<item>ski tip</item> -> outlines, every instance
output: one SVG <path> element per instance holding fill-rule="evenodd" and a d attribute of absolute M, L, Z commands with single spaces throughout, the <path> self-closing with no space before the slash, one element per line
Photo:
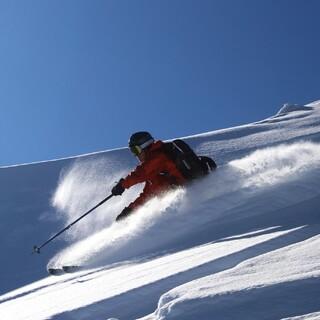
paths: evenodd
<path fill-rule="evenodd" d="M 64 271 L 62 269 L 58 268 L 48 268 L 47 271 L 50 275 L 52 275 L 56 276 L 64 274 Z"/>
<path fill-rule="evenodd" d="M 83 268 L 79 266 L 63 266 L 61 267 L 52 267 L 47 269 L 47 272 L 51 275 L 57 276 L 69 273 L 73 273 L 81 270 Z"/>

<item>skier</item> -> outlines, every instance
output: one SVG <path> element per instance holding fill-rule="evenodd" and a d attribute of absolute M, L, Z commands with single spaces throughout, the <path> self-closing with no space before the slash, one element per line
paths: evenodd
<path fill-rule="evenodd" d="M 121 179 L 112 189 L 112 195 L 119 196 L 127 189 L 136 184 L 146 182 L 143 191 L 136 200 L 123 209 L 123 211 L 117 216 L 116 221 L 122 220 L 132 213 L 136 209 L 142 205 L 151 198 L 164 192 L 186 184 L 189 179 L 181 171 L 175 157 L 169 156 L 175 152 L 172 150 L 178 146 L 176 144 L 171 151 L 167 148 L 175 143 L 165 143 L 160 140 L 156 141 L 149 132 L 136 132 L 129 138 L 129 147 L 132 153 L 139 159 L 140 163 L 127 177 Z M 186 147 L 188 152 L 193 154 L 197 161 L 202 158 L 203 164 L 206 168 L 202 170 L 209 171 L 207 167 L 208 165 L 212 171 L 216 166 L 213 160 L 207 157 L 201 157 L 197 157 L 186 143 L 181 140 L 174 140 L 181 145 L 178 152 L 183 152 Z"/>
<path fill-rule="evenodd" d="M 174 162 L 167 156 L 162 148 L 164 144 L 162 141 L 155 141 L 149 132 L 136 132 L 130 138 L 129 143 L 129 147 L 132 153 L 139 159 L 140 163 L 126 178 L 122 178 L 112 189 L 112 194 L 116 196 L 121 194 L 127 189 L 136 184 L 145 182 L 145 186 L 140 196 L 121 212 L 115 220 L 118 221 L 126 217 L 151 198 L 171 188 L 185 184 L 186 180 L 177 168 Z"/>

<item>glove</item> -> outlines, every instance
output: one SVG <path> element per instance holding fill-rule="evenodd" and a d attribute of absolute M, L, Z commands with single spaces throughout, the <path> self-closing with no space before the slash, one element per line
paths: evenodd
<path fill-rule="evenodd" d="M 124 208 L 122 212 L 117 216 L 116 221 L 119 221 L 124 219 L 132 213 L 133 209 L 129 207 L 125 207 L 127 208 Z"/>
<path fill-rule="evenodd" d="M 120 181 L 112 188 L 111 192 L 113 196 L 123 195 L 121 194 L 123 193 L 125 189 L 122 185 L 122 183 L 124 180 L 125 179 L 120 179 Z"/>

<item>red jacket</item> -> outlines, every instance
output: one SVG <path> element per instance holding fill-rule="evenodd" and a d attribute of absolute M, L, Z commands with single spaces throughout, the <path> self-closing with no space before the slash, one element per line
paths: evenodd
<path fill-rule="evenodd" d="M 128 206 L 131 208 L 135 208 L 143 204 L 152 197 L 171 188 L 173 186 L 183 185 L 186 181 L 177 168 L 174 162 L 167 156 L 162 147 L 164 142 L 160 141 L 155 141 L 145 152 L 145 160 L 122 181 L 122 186 L 127 189 L 136 184 L 144 182 L 146 183 L 143 191 L 137 199 Z"/>

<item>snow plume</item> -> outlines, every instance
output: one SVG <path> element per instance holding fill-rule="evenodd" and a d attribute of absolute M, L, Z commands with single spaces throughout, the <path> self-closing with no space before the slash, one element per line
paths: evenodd
<path fill-rule="evenodd" d="M 62 172 L 58 186 L 52 199 L 52 204 L 57 210 L 58 214 L 58 218 L 64 220 L 65 225 L 69 224 L 109 195 L 111 189 L 115 182 L 121 178 L 125 172 L 117 167 L 118 163 L 107 158 L 92 160 L 77 160 L 68 168 Z M 81 239 L 99 230 L 105 226 L 110 225 L 113 220 L 115 215 L 121 211 L 121 203 L 112 198 L 109 202 L 104 204 L 83 220 L 73 226 L 66 234 L 69 240 Z"/>
<path fill-rule="evenodd" d="M 135 252 L 140 251 L 140 248 L 147 246 L 143 239 L 143 235 L 148 229 L 152 229 L 165 213 L 177 206 L 184 193 L 182 189 L 177 190 L 166 194 L 162 197 L 156 197 L 148 202 L 133 215 L 129 217 L 125 220 L 119 223 L 115 223 L 72 245 L 61 252 L 49 262 L 48 266 L 55 266 L 72 264 L 98 266 L 100 262 L 111 261 L 119 260 L 115 256 L 119 258 L 124 256 L 126 257 L 134 253 L 130 250 L 131 242 L 135 241 Z M 142 241 L 139 245 L 139 239 Z"/>
<path fill-rule="evenodd" d="M 232 167 L 238 169 L 242 174 L 242 187 L 249 188 L 258 188 L 268 186 L 273 186 L 277 184 L 289 181 L 300 177 L 300 175 L 320 166 L 320 145 L 309 142 L 298 142 L 300 143 L 288 144 L 284 144 L 255 151 L 251 154 L 241 159 L 229 162 Z"/>
<path fill-rule="evenodd" d="M 187 190 L 186 200 L 184 204 L 186 209 L 209 203 L 214 207 L 214 213 L 223 212 L 246 201 L 251 197 L 276 188 L 282 184 L 291 184 L 302 177 L 302 175 L 312 174 L 316 168 L 320 168 L 320 144 L 309 142 L 299 142 L 297 143 L 280 145 L 257 150 L 242 158 L 230 162 L 216 171 L 201 182 L 196 184 Z M 196 213 L 205 208 L 199 208 L 194 210 Z M 307 181 L 312 181 L 312 178 Z"/>

